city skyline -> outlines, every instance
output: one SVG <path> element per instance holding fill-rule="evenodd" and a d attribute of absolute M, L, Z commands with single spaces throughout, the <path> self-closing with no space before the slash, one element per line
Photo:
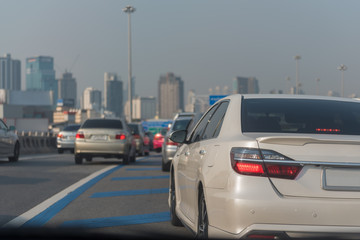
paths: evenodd
<path fill-rule="evenodd" d="M 261 93 L 268 93 L 273 90 L 286 90 L 295 85 L 296 74 L 294 55 L 302 56 L 298 62 L 300 87 L 307 94 L 315 94 L 319 83 L 319 94 L 326 95 L 329 90 L 341 93 L 341 72 L 337 69 L 342 63 L 348 67 L 344 75 L 344 87 L 345 97 L 353 93 L 360 94 L 360 73 L 357 44 L 360 39 L 360 34 L 355 30 L 360 19 L 356 11 L 360 6 L 360 2 L 351 0 L 345 2 L 332 0 L 306 1 L 275 0 L 270 2 L 260 1 L 226 1 L 226 5 L 213 0 L 201 1 L 114 1 L 83 0 L 73 1 L 20 0 L 15 2 L 10 0 L 0 0 L 4 13 L 0 18 L 0 28 L 3 34 L 0 44 L 0 55 L 10 53 L 13 58 L 24 62 L 27 57 L 44 55 L 54 57 L 55 63 L 56 78 L 60 77 L 66 70 L 73 73 L 78 82 L 78 97 L 89 85 L 104 92 L 103 79 L 104 72 L 113 72 L 118 74 L 124 82 L 127 76 L 127 15 L 121 11 L 127 5 L 135 6 L 136 10 L 132 15 L 133 65 L 133 75 L 136 80 L 135 93 L 140 96 L 157 96 L 157 81 L 160 75 L 167 72 L 174 72 L 183 79 L 186 93 L 193 88 L 197 94 L 206 94 L 209 88 L 231 86 L 232 79 L 237 76 L 258 78 Z M 22 64 L 22 87 L 25 80 L 25 68 Z"/>

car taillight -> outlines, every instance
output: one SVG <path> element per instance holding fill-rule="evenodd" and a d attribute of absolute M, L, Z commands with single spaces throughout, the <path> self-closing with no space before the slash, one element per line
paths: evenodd
<path fill-rule="evenodd" d="M 78 132 L 76 135 L 76 139 L 84 139 L 85 137 L 83 133 L 84 132 Z"/>
<path fill-rule="evenodd" d="M 155 140 L 159 140 L 163 139 L 163 136 L 160 134 L 156 134 L 154 137 Z"/>
<path fill-rule="evenodd" d="M 63 135 L 59 133 L 57 136 L 57 138 L 63 138 Z"/>
<path fill-rule="evenodd" d="M 140 139 L 140 135 L 136 134 L 135 134 L 132 136 L 136 139 Z"/>
<path fill-rule="evenodd" d="M 274 151 L 269 150 L 265 150 L 246 148 L 231 148 L 231 163 L 233 168 L 237 173 L 245 175 L 259 176 L 277 178 L 291 179 L 295 179 L 301 170 L 302 166 L 291 159 Z"/>
<path fill-rule="evenodd" d="M 125 140 L 126 139 L 126 135 L 124 134 L 116 134 L 115 139 L 120 140 Z"/>

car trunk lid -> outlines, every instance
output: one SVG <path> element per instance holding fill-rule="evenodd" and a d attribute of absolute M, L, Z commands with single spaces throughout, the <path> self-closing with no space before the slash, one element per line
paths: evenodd
<path fill-rule="evenodd" d="M 315 135 L 308 136 L 268 136 L 256 138 L 260 149 L 270 149 L 280 153 L 294 160 L 303 166 L 303 168 L 299 175 L 293 180 L 275 178 L 271 177 L 270 179 L 275 189 L 282 195 L 292 197 L 310 197 L 333 198 L 360 198 L 360 140 L 355 136 Z"/>

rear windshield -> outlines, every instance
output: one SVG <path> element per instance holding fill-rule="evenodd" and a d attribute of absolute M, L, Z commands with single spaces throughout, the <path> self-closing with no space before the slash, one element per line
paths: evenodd
<path fill-rule="evenodd" d="M 179 119 L 175 121 L 172 128 L 172 131 L 181 130 L 186 130 L 188 126 L 192 119 Z"/>
<path fill-rule="evenodd" d="M 80 125 L 68 125 L 70 126 L 66 126 L 63 130 L 64 131 L 77 131 L 80 127 Z"/>
<path fill-rule="evenodd" d="M 325 134 L 360 135 L 360 103 L 322 100 L 288 99 L 245 99 L 242 103 L 242 132 L 260 132 L 283 133 L 300 133 Z"/>
<path fill-rule="evenodd" d="M 134 132 L 132 133 L 139 135 L 139 128 L 137 124 L 129 124 L 130 129 Z"/>
<path fill-rule="evenodd" d="M 122 122 L 118 120 L 112 119 L 91 119 L 85 121 L 81 128 L 99 128 L 116 129 L 123 129 Z"/>

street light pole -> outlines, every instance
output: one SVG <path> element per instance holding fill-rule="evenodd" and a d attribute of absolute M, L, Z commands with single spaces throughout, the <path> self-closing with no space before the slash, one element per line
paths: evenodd
<path fill-rule="evenodd" d="M 135 8 L 131 6 L 128 6 L 123 9 L 124 13 L 128 13 L 128 91 L 129 111 L 129 122 L 132 122 L 132 78 L 132 61 L 131 42 L 131 12 L 132 14 L 135 10 Z"/>
<path fill-rule="evenodd" d="M 319 86 L 320 78 L 317 78 L 315 79 L 317 83 L 317 87 L 316 94 L 319 95 Z"/>
<path fill-rule="evenodd" d="M 300 55 L 296 55 L 294 58 L 296 62 L 296 94 L 299 94 L 299 89 L 298 91 L 299 85 L 299 80 L 298 65 L 298 60 L 302 59 L 301 58 L 301 57 Z"/>
<path fill-rule="evenodd" d="M 347 65 L 346 67 L 344 64 L 341 64 L 337 69 L 341 71 L 341 77 L 342 75 L 341 80 L 341 92 L 343 98 L 344 96 L 344 71 L 348 70 L 347 69 Z"/>

